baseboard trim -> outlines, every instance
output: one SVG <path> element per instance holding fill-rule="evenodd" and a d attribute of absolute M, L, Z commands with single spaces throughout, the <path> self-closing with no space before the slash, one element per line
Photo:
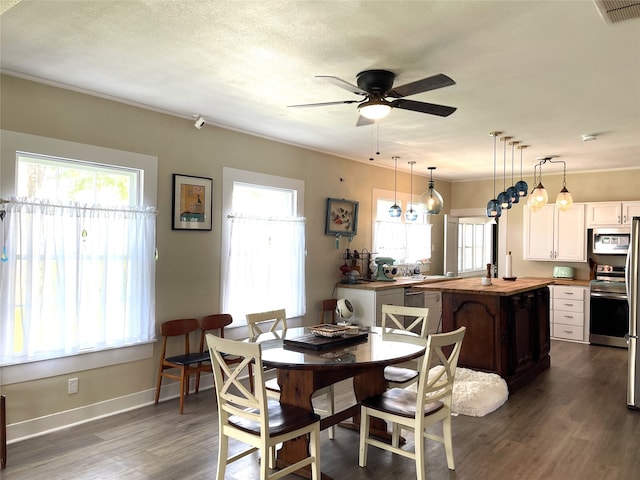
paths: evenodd
<path fill-rule="evenodd" d="M 106 417 L 151 405 L 155 403 L 155 388 L 119 397 L 73 409 L 7 425 L 7 444 L 14 443 Z M 175 382 L 163 382 L 160 398 L 161 402 L 179 397 L 179 384 Z M 204 373 L 201 377 L 200 390 L 208 390 L 213 388 L 213 375 Z M 195 377 L 190 381 L 190 392 L 195 390 Z"/>

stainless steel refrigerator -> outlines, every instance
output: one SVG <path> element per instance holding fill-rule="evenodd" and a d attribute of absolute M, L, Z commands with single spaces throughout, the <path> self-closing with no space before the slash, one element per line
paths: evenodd
<path fill-rule="evenodd" d="M 640 281 L 640 217 L 633 217 L 631 227 L 631 237 L 629 249 L 627 256 L 626 269 L 626 282 L 627 296 L 629 304 L 629 325 L 628 348 L 628 373 L 627 404 L 628 408 L 636 409 L 640 409 L 640 355 L 638 342 L 640 331 L 640 302 L 638 296 L 638 288 Z"/>

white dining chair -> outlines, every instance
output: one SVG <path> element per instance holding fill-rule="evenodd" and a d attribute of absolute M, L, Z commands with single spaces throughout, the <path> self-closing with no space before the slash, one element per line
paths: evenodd
<path fill-rule="evenodd" d="M 396 388 L 390 389 L 381 394 L 361 400 L 361 413 L 359 455 L 359 465 L 364 468 L 367 463 L 368 445 L 373 446 L 413 459 L 416 465 L 416 480 L 425 480 L 425 438 L 444 444 L 448 468 L 455 470 L 452 441 L 451 406 L 453 389 L 457 364 L 466 328 L 462 327 L 452 332 L 430 335 L 425 339 L 414 337 L 418 341 L 423 342 L 426 348 L 424 361 L 422 363 L 418 384 L 415 392 L 410 389 Z M 370 436 L 370 422 L 371 416 L 392 423 L 392 439 L 390 444 Z M 399 440 L 402 429 L 413 432 L 414 438 L 414 451 L 401 449 Z M 427 427 L 438 422 L 442 422 L 442 435 L 427 432 Z M 440 366 L 430 375 L 430 367 Z M 446 355 L 447 348 L 452 350 Z"/>

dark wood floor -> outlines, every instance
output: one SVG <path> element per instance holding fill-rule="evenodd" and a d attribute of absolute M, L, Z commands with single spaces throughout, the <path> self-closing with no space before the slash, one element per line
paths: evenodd
<path fill-rule="evenodd" d="M 432 480 L 525 479 L 565 480 L 580 479 L 616 480 L 640 478 L 640 412 L 626 408 L 626 350 L 552 341 L 552 367 L 531 384 L 515 393 L 500 409 L 482 418 L 459 416 L 453 419 L 455 472 L 447 470 L 443 446 L 431 442 L 427 444 L 427 477 Z M 0 475 L 3 480 L 112 479 L 194 480 L 215 478 L 217 451 L 217 417 L 212 391 L 208 390 L 188 397 L 183 415 L 178 414 L 177 400 L 140 409 L 10 445 L 8 451 L 8 467 Z M 367 468 L 358 467 L 358 433 L 338 427 L 335 440 L 329 440 L 325 431 L 322 435 L 322 470 L 336 479 L 415 479 L 414 463 L 410 460 L 371 447 Z M 241 460 L 227 471 L 227 479 L 242 480 L 258 478 L 257 457 L 253 455 Z M 353 400 L 349 383 L 339 384 L 338 403 Z M 407 434 L 407 447 L 413 444 L 412 436 Z"/>

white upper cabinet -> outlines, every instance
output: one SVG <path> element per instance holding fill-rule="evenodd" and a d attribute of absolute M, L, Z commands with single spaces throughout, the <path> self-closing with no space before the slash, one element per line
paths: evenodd
<path fill-rule="evenodd" d="M 587 228 L 614 227 L 624 225 L 630 225 L 632 217 L 636 216 L 640 216 L 640 201 L 631 201 L 629 202 L 596 202 L 587 204 Z"/>
<path fill-rule="evenodd" d="M 568 211 L 562 211 L 553 204 L 549 204 L 534 213 L 526 205 L 524 208 L 523 229 L 523 259 L 528 260 L 551 261 L 586 262 L 587 258 L 586 250 L 587 238 L 585 222 L 585 204 L 574 204 Z"/>

